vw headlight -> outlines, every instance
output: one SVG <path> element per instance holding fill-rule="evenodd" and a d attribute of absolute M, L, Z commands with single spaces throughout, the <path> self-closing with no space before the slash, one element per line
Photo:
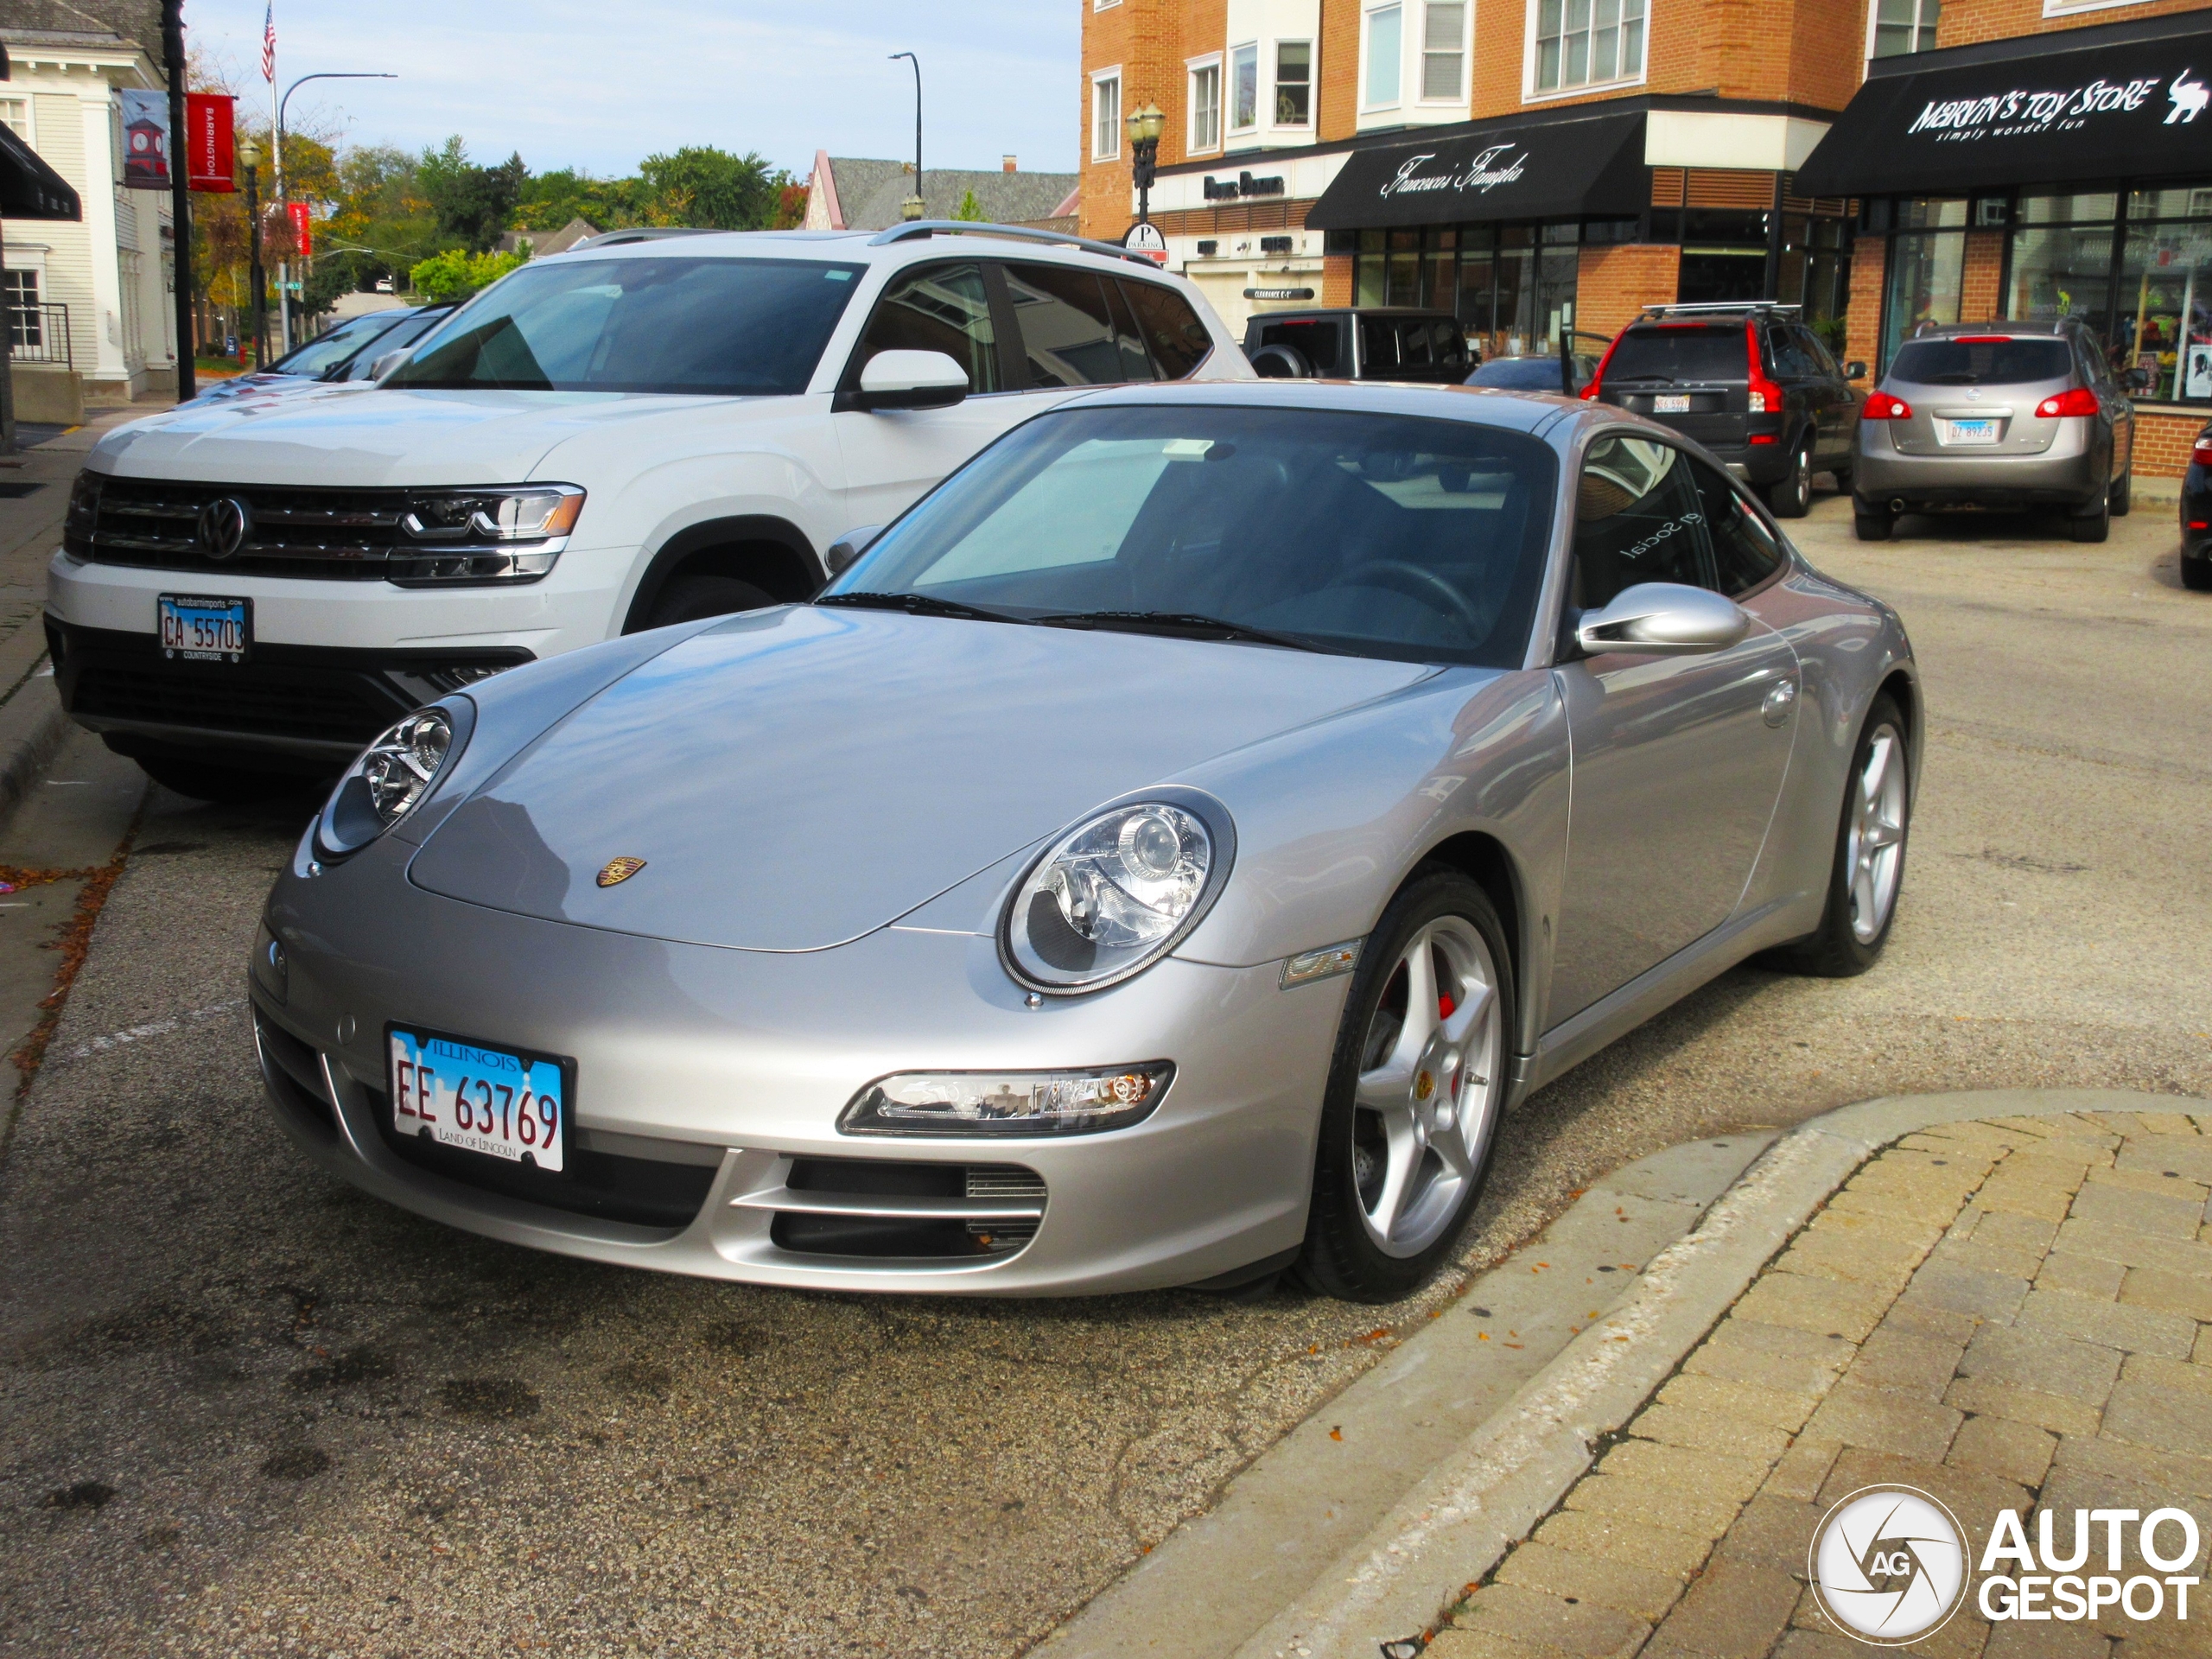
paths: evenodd
<path fill-rule="evenodd" d="M 1168 952 L 1199 920 L 1225 877 L 1234 843 L 1226 813 L 1208 798 L 1179 791 L 1173 797 L 1128 804 L 1098 813 L 1065 836 L 1046 854 L 1013 896 L 1002 929 L 1003 956 L 1014 978 L 1034 989 L 1064 993 L 1095 989 L 1131 976 Z"/>
<path fill-rule="evenodd" d="M 461 703 L 429 707 L 408 715 L 375 740 L 348 769 L 329 798 L 315 825 L 316 849 L 326 856 L 342 857 L 359 849 L 400 822 L 427 797 L 465 744 L 470 705 Z"/>
<path fill-rule="evenodd" d="M 399 583 L 531 580 L 549 573 L 581 514 L 585 492 L 569 485 L 537 485 L 509 488 L 428 492 L 410 496 L 397 522 L 400 534 L 387 566 L 389 579 Z"/>
<path fill-rule="evenodd" d="M 1147 1117 L 1158 1105 L 1175 1072 L 1171 1062 L 1155 1061 L 1130 1065 L 1046 1072 L 954 1072 L 898 1074 L 871 1084 L 849 1104 L 837 1126 L 842 1134 L 883 1135 L 940 1134 L 962 1135 L 1080 1134 L 1122 1128 Z"/>

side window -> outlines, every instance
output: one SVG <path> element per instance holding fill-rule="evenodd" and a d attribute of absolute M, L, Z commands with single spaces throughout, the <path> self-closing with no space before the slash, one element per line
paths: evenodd
<path fill-rule="evenodd" d="M 1776 372 L 1786 378 L 1815 378 L 1821 372 L 1804 349 L 1793 329 L 1774 326 L 1768 330 L 1769 346 Z"/>
<path fill-rule="evenodd" d="M 1033 389 L 1117 384 L 1130 378 L 1102 280 L 1096 273 L 1078 267 L 1008 263 L 1004 268 Z"/>
<path fill-rule="evenodd" d="M 1824 377 L 1838 379 L 1843 378 L 1841 369 L 1824 343 L 1808 328 L 1797 331 L 1803 349 L 1814 365 L 1815 372 Z"/>
<path fill-rule="evenodd" d="M 1191 375 L 1212 350 L 1213 340 L 1194 310 L 1179 293 L 1160 284 L 1122 278 L 1117 283 L 1130 306 L 1160 379 L 1179 380 Z"/>
<path fill-rule="evenodd" d="M 923 266 L 896 276 L 875 306 L 848 373 L 848 385 L 856 387 L 864 365 L 879 352 L 892 350 L 933 351 L 950 356 L 968 372 L 971 392 L 986 393 L 1002 390 L 987 289 L 980 266 L 969 263 Z"/>
<path fill-rule="evenodd" d="M 1389 318 L 1362 317 L 1357 320 L 1361 335 L 1361 373 L 1369 378 L 1389 378 L 1399 365 L 1397 348 L 1398 339 L 1396 324 Z"/>
<path fill-rule="evenodd" d="M 1593 442 L 1586 455 L 1578 488 L 1571 605 L 1585 610 L 1603 607 L 1624 588 L 1646 582 L 1666 582 L 1718 588 L 1703 501 L 1690 474 L 1689 457 L 1671 446 L 1640 438 L 1609 435 Z"/>
<path fill-rule="evenodd" d="M 1433 340 L 1433 359 L 1437 364 L 1463 370 L 1467 366 L 1464 335 L 1457 324 L 1438 320 L 1430 325 Z"/>
<path fill-rule="evenodd" d="M 1152 381 L 1156 376 L 1139 326 L 1122 286 L 1116 282 L 1102 279 L 1101 286 L 1110 308 L 1118 351 L 1122 360 L 1123 379 L 1135 382 Z"/>
<path fill-rule="evenodd" d="M 1701 500 L 1713 547 L 1719 591 L 1732 598 L 1738 598 L 1763 583 L 1783 564 L 1785 555 L 1768 526 L 1718 471 L 1702 461 L 1693 460 L 1689 463 Z"/>
<path fill-rule="evenodd" d="M 1409 320 L 1399 325 L 1399 362 L 1410 365 L 1428 366 L 1432 361 L 1430 329 L 1424 320 Z"/>

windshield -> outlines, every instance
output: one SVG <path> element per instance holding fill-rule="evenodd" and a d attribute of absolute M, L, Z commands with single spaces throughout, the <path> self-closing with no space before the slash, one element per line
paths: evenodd
<path fill-rule="evenodd" d="M 404 387 L 736 395 L 792 395 L 804 391 L 859 279 L 862 266 L 783 259 L 634 257 L 549 261 L 523 267 L 460 310 L 384 384 Z"/>
<path fill-rule="evenodd" d="M 366 315 L 341 323 L 272 362 L 270 372 L 304 376 L 320 376 L 345 363 L 371 340 L 391 329 L 397 323 L 415 315 L 410 309 L 396 309 Z"/>
<path fill-rule="evenodd" d="M 1468 385 L 1503 389 L 1560 392 L 1564 385 L 1560 359 L 1556 357 L 1525 357 L 1494 359 L 1482 365 L 1467 381 Z M 1586 377 L 1586 360 L 1576 360 L 1576 381 L 1579 385 Z"/>
<path fill-rule="evenodd" d="M 409 348 L 444 321 L 453 312 L 449 306 L 416 312 L 373 342 L 374 349 L 359 350 L 339 378 L 350 380 L 367 378 L 375 365 L 385 359 L 389 353 Z"/>
<path fill-rule="evenodd" d="M 1953 339 L 1910 341 L 1901 346 L 1890 372 L 1892 379 L 1922 385 L 2013 385 L 2062 380 L 2071 375 L 2071 354 L 2067 342 L 2055 337 L 2016 339 Z"/>
<path fill-rule="evenodd" d="M 1517 668 L 1525 656 L 1554 499 L 1553 452 L 1529 436 L 1460 422 L 1344 412 L 1154 405 L 1058 411 L 1032 421 L 982 454 L 902 518 L 826 595 L 903 594 L 940 612 L 957 605 L 1020 620 L 1090 621 L 1100 626 L 1177 626 L 1201 618 L 1319 650 L 1416 661 Z"/>
<path fill-rule="evenodd" d="M 1640 380 L 1654 383 L 1744 382 L 1749 378 L 1745 329 L 1741 323 L 1716 327 L 1671 326 L 1634 329 L 1622 335 L 1605 371 L 1605 384 Z"/>

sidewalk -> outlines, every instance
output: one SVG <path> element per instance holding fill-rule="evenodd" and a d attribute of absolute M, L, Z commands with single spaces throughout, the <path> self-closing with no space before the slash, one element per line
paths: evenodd
<path fill-rule="evenodd" d="M 1806 1586 L 1815 1526 L 1838 1499 L 1868 1484 L 1909 1485 L 1939 1497 L 1964 1523 L 1977 1566 L 1997 1510 L 2055 1512 L 2063 1548 L 2071 1510 L 2188 1510 L 2212 1538 L 2212 1114 L 2111 1111 L 1955 1122 L 1910 1135 L 1863 1166 L 1766 1270 L 1554 1512 L 1461 1603 L 1427 1649 L 1441 1659 L 1839 1659 L 1866 1649 L 1837 1632 Z M 2132 1622 L 2107 1606 L 2101 1623 L 1988 1623 L 1970 1599 L 1951 1622 L 1911 1650 L 1951 1659 L 2021 1656 L 2121 1656 L 2212 1654 L 2212 1601 L 2191 1602 L 2191 1618 Z"/>

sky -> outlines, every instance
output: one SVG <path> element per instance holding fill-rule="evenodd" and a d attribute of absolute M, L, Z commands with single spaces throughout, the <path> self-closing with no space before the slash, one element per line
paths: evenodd
<path fill-rule="evenodd" d="M 867 0 L 462 0 L 397 10 L 347 0 L 276 0 L 278 90 L 312 72 L 394 70 L 397 81 L 315 82 L 291 97 L 288 126 L 341 126 L 349 142 L 424 149 L 459 132 L 475 160 L 490 163 L 518 150 L 534 172 L 572 165 L 603 176 L 630 175 L 645 156 L 695 143 L 756 153 L 803 178 L 819 149 L 835 155 L 907 158 L 914 143 L 912 67 L 887 54 L 909 49 L 920 56 L 925 83 L 924 167 L 995 168 L 1002 154 L 1017 154 L 1024 170 L 1073 171 L 1078 139 L 1079 0 L 963 0 L 946 7 Z M 259 62 L 264 0 L 185 0 L 191 43 L 214 55 L 245 100 L 266 103 Z"/>

